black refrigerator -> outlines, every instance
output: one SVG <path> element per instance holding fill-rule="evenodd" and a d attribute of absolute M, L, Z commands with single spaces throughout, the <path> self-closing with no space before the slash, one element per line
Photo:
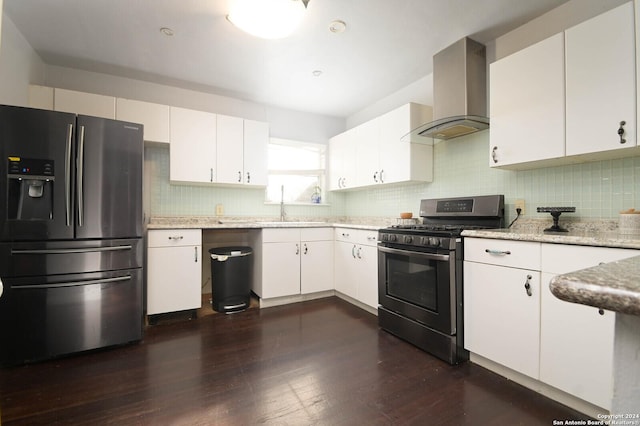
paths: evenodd
<path fill-rule="evenodd" d="M 142 210 L 143 126 L 138 124 L 79 115 L 11 106 L 0 106 L 0 303 L 0 364 L 7 365 L 26 363 L 89 350 L 140 341 L 143 330 L 143 275 Z"/>

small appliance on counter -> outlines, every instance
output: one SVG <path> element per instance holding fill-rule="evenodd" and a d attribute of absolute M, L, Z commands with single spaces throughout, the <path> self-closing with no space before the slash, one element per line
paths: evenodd
<path fill-rule="evenodd" d="M 619 217 L 619 232 L 623 234 L 636 234 L 640 233 L 640 212 L 632 208 L 627 210 L 620 212 Z"/>
<path fill-rule="evenodd" d="M 378 245 L 378 279 L 379 297 L 378 320 L 381 328 L 452 364 L 457 364 L 468 359 L 468 351 L 464 350 L 463 321 L 463 245 L 461 232 L 466 229 L 504 228 L 504 195 L 483 196 L 421 200 L 420 207 L 421 222 L 409 224 L 400 224 L 379 230 Z"/>
<path fill-rule="evenodd" d="M 576 211 L 576 207 L 537 207 L 537 212 L 540 213 L 546 212 L 550 213 L 553 219 L 553 224 L 551 227 L 544 229 L 544 232 L 568 232 L 568 230 L 563 228 L 559 226 L 559 218 L 562 213 L 572 213 Z"/>

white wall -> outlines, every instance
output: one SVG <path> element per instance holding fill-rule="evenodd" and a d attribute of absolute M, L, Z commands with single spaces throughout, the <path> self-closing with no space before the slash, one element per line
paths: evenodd
<path fill-rule="evenodd" d="M 498 38 L 494 41 L 486 44 L 487 52 L 487 66 L 496 60 L 536 43 L 610 9 L 627 2 L 628 0 L 571 0 L 566 3 Z M 433 106 L 433 75 L 430 74 L 378 101 L 374 104 L 346 118 L 347 129 L 352 128 L 408 102 L 415 102 Z M 489 78 L 489 71 L 486 76 Z"/>
<path fill-rule="evenodd" d="M 28 86 L 29 82 L 38 83 L 43 82 L 45 69 L 44 64 L 9 18 L 3 14 L 2 19 L 0 53 L 0 103 L 12 105 L 27 106 Z M 3 1 L 0 0 L 0 7 Z"/>
<path fill-rule="evenodd" d="M 45 85 L 55 87 L 171 105 L 257 120 L 270 122 L 271 136 L 317 143 L 327 143 L 329 138 L 345 129 L 345 119 L 325 116 L 272 107 L 230 97 L 192 90 L 100 73 L 49 65 L 46 69 Z"/>
<path fill-rule="evenodd" d="M 135 79 L 44 64 L 8 16 L 2 13 L 0 56 L 0 103 L 23 106 L 28 105 L 28 84 L 36 84 L 159 103 L 196 109 L 269 122 L 271 126 L 271 135 L 275 137 L 300 140 L 318 143 L 327 143 L 329 138 L 345 130 L 345 119 L 282 109 L 201 91 L 182 89 L 177 87 L 157 84 Z"/>

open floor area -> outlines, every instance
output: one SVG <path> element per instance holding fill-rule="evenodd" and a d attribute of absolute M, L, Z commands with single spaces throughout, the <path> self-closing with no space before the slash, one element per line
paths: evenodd
<path fill-rule="evenodd" d="M 220 314 L 203 316 L 195 320 L 161 322 L 146 329 L 142 343 L 29 365 L 0 370 L 0 408 L 2 425 L 73 424 L 165 425 L 242 425 L 265 424 L 290 425 L 427 425 L 552 425 L 554 420 L 584 419 L 585 416 L 471 363 L 451 366 L 378 328 L 376 317 L 336 297 L 228 315 Z"/>

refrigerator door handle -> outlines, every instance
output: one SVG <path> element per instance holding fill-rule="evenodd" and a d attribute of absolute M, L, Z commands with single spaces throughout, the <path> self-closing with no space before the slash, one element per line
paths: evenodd
<path fill-rule="evenodd" d="M 79 253 L 102 252 L 112 251 L 129 250 L 133 249 L 132 245 L 121 245 L 123 246 L 103 247 L 75 248 L 65 249 L 28 249 L 24 250 L 16 249 L 12 249 L 11 252 L 12 255 L 34 254 L 60 254 Z"/>
<path fill-rule="evenodd" d="M 73 124 L 68 124 L 67 137 L 65 151 L 65 199 L 66 221 L 66 226 L 71 226 L 71 160 L 72 162 L 71 153 L 71 148 L 73 133 Z"/>
<path fill-rule="evenodd" d="M 79 126 L 79 139 L 78 144 L 77 167 L 77 186 L 78 208 L 78 226 L 83 227 L 83 213 L 84 209 L 83 206 L 84 202 L 83 195 L 83 184 L 84 176 L 83 178 L 84 155 L 84 136 L 85 130 L 84 126 Z"/>
<path fill-rule="evenodd" d="M 77 281 L 60 283 L 45 285 L 33 285 L 13 286 L 12 289 L 14 290 L 29 289 L 42 289 L 59 288 L 79 286 L 99 284 L 119 282 L 131 280 L 131 275 L 124 276 L 118 277 L 91 280 Z"/>

